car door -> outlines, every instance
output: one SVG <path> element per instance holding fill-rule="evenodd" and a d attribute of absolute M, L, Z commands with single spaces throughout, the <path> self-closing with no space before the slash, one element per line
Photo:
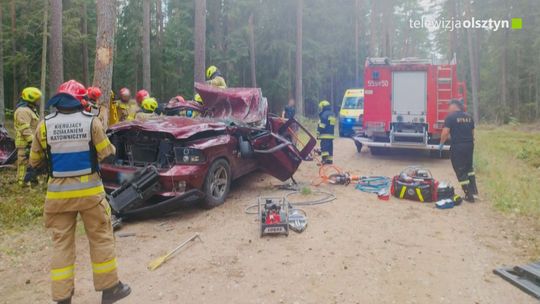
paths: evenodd
<path fill-rule="evenodd" d="M 270 118 L 268 131 L 257 137 L 252 140 L 252 144 L 254 151 L 254 155 L 259 165 L 264 171 L 282 181 L 284 181 L 292 177 L 303 160 L 307 158 L 316 144 L 316 139 L 301 125 L 296 120 L 292 119 L 285 121 L 280 118 Z"/>

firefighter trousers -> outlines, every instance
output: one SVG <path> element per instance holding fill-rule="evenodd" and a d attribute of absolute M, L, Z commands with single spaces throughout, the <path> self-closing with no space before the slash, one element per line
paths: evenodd
<path fill-rule="evenodd" d="M 110 206 L 104 198 L 100 203 L 95 206 L 85 210 L 55 213 L 44 213 L 45 226 L 52 232 L 53 250 L 51 265 L 52 295 L 54 301 L 58 301 L 70 298 L 74 290 L 75 250 L 75 233 L 77 222 L 77 215 L 80 214 L 89 243 L 90 255 L 92 265 L 94 286 L 96 291 L 100 291 L 115 286 L 119 281 L 117 273 L 117 264 L 116 260 L 114 239 L 110 216 Z"/>
<path fill-rule="evenodd" d="M 466 143 L 452 144 L 450 154 L 451 152 L 451 162 L 456 175 L 459 182 L 465 191 L 466 192 L 470 192 L 472 194 L 478 194 L 476 183 L 475 172 L 474 173 L 473 163 L 474 143 Z"/>
<path fill-rule="evenodd" d="M 332 162 L 333 160 L 333 139 L 322 139 L 320 140 L 321 154 L 323 162 Z"/>
<path fill-rule="evenodd" d="M 19 147 L 21 148 L 17 148 L 17 181 L 20 186 L 24 185 L 24 179 L 27 171 L 27 167 L 29 163 L 28 158 L 28 152 L 27 154 L 28 149 L 23 147 Z"/>

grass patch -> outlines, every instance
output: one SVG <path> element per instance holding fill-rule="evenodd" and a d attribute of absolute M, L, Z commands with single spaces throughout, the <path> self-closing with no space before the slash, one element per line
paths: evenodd
<path fill-rule="evenodd" d="M 4 232 L 7 230 L 18 230 L 26 228 L 35 224 L 42 218 L 44 201 L 45 197 L 46 185 L 36 185 L 32 187 L 20 187 L 16 180 L 16 169 L 0 169 L 0 230 Z"/>
<path fill-rule="evenodd" d="M 521 126 L 506 126 L 500 127 L 482 126 L 477 129 L 475 156 L 475 164 L 479 179 L 481 191 L 491 200 L 497 209 L 508 212 L 540 218 L 540 187 L 538 183 L 540 179 L 540 132 L 531 132 Z"/>

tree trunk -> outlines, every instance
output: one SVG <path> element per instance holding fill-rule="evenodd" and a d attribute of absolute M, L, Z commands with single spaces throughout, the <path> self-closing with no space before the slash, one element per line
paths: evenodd
<path fill-rule="evenodd" d="M 17 39 L 14 38 L 17 36 L 16 17 L 16 0 L 11 0 L 10 4 L 11 26 L 11 38 L 12 56 L 16 56 L 17 52 Z M 19 96 L 17 71 L 17 66 L 13 61 L 12 65 L 13 99 L 12 97 L 13 105 L 13 110 L 15 110 L 16 105 L 18 102 Z"/>
<path fill-rule="evenodd" d="M 150 0 L 143 0 L 143 20 L 142 43 L 143 71 L 143 88 L 151 92 L 151 65 L 150 61 L 151 57 L 150 50 Z"/>
<path fill-rule="evenodd" d="M 62 16 L 63 10 L 62 1 L 56 0 L 50 0 L 51 20 L 50 37 L 51 41 L 50 48 L 51 53 L 49 58 L 50 60 L 49 66 L 50 70 L 50 91 L 52 95 L 64 81 L 63 76 L 63 48 L 62 37 L 63 33 L 62 26 Z"/>
<path fill-rule="evenodd" d="M 371 1 L 370 25 L 370 44 L 369 48 L 370 52 L 369 56 L 373 57 L 378 55 L 377 54 L 377 47 L 376 30 L 378 26 L 377 23 L 378 18 L 377 13 L 378 15 L 377 6 L 377 1 Z"/>
<path fill-rule="evenodd" d="M 93 85 L 99 87 L 104 94 L 101 98 L 101 103 L 105 105 L 108 109 L 109 103 L 109 92 L 111 91 L 113 70 L 113 59 L 115 35 L 116 23 L 116 1 L 106 0 L 96 0 L 97 24 L 96 51 L 96 57 L 95 61 Z"/>
<path fill-rule="evenodd" d="M 297 0 L 296 37 L 296 78 L 295 82 L 296 94 L 296 99 L 297 111 L 300 116 L 304 116 L 304 110 L 303 87 L 303 64 L 302 60 L 303 44 L 303 0 Z"/>
<path fill-rule="evenodd" d="M 253 88 L 257 87 L 256 74 L 256 64 L 255 43 L 254 25 L 253 20 L 253 15 L 252 13 L 249 17 L 248 23 L 249 33 L 250 54 L 251 76 L 251 82 Z"/>
<path fill-rule="evenodd" d="M 156 15 L 157 22 L 158 26 L 157 43 L 158 49 L 158 79 L 159 83 L 158 86 L 159 88 L 158 93 L 161 100 L 164 96 L 164 89 L 166 81 L 165 77 L 163 77 L 164 73 L 163 72 L 163 61 L 164 57 L 163 50 L 163 38 L 164 30 L 163 15 L 163 11 L 162 0 L 157 0 Z"/>
<path fill-rule="evenodd" d="M 473 112 L 474 121 L 479 122 L 478 87 L 478 75 L 477 60 L 474 48 L 474 43 L 475 43 L 473 35 L 476 30 L 470 29 L 466 31 L 467 33 L 467 39 L 470 70 L 472 94 Z M 466 0 L 466 13 L 469 19 L 472 16 L 470 4 L 470 0 Z"/>
<path fill-rule="evenodd" d="M 502 46 L 503 49 L 501 57 L 501 103 L 503 110 L 501 114 L 503 115 L 502 120 L 503 123 L 507 115 L 508 106 L 507 102 L 508 92 L 507 67 L 507 62 L 508 52 L 506 44 L 508 40 L 508 34 L 507 36 L 508 31 L 504 31 L 503 36 L 504 40 Z"/>
<path fill-rule="evenodd" d="M 3 49 L 4 45 L 3 32 L 3 7 L 2 9 L 3 3 L 0 3 L 0 123 L 1 125 L 5 124 L 5 103 L 4 80 L 4 66 Z"/>
<path fill-rule="evenodd" d="M 47 59 L 48 25 L 48 15 L 49 7 L 48 0 L 43 0 L 44 7 L 43 18 L 42 48 L 41 63 L 40 88 L 42 93 L 40 107 L 40 115 L 43 119 L 45 112 L 46 88 Z"/>
<path fill-rule="evenodd" d="M 88 31 L 87 8 L 87 4 L 83 1 L 81 9 L 81 33 L 83 37 L 81 48 L 82 58 L 82 75 L 84 85 L 87 86 L 90 84 L 89 77 L 89 73 L 88 50 Z"/>
<path fill-rule="evenodd" d="M 356 0 L 355 3 L 355 35 L 354 39 L 355 43 L 355 61 L 354 59 L 355 65 L 355 70 L 354 68 L 355 74 L 355 87 L 360 85 L 359 74 L 359 35 L 360 29 L 359 31 L 360 23 L 360 0 Z"/>
<path fill-rule="evenodd" d="M 195 50 L 194 67 L 194 82 L 205 82 L 205 73 L 206 65 L 205 60 L 206 52 L 205 48 L 206 44 L 206 0 L 194 0 L 195 4 L 195 23 L 194 27 L 195 41 L 194 52 Z"/>

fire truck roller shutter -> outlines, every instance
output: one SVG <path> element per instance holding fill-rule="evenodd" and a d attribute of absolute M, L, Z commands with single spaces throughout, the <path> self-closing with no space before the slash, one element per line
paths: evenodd
<path fill-rule="evenodd" d="M 424 71 L 396 71 L 392 73 L 392 122 L 419 123 L 426 123 L 427 101 L 427 73 Z"/>

